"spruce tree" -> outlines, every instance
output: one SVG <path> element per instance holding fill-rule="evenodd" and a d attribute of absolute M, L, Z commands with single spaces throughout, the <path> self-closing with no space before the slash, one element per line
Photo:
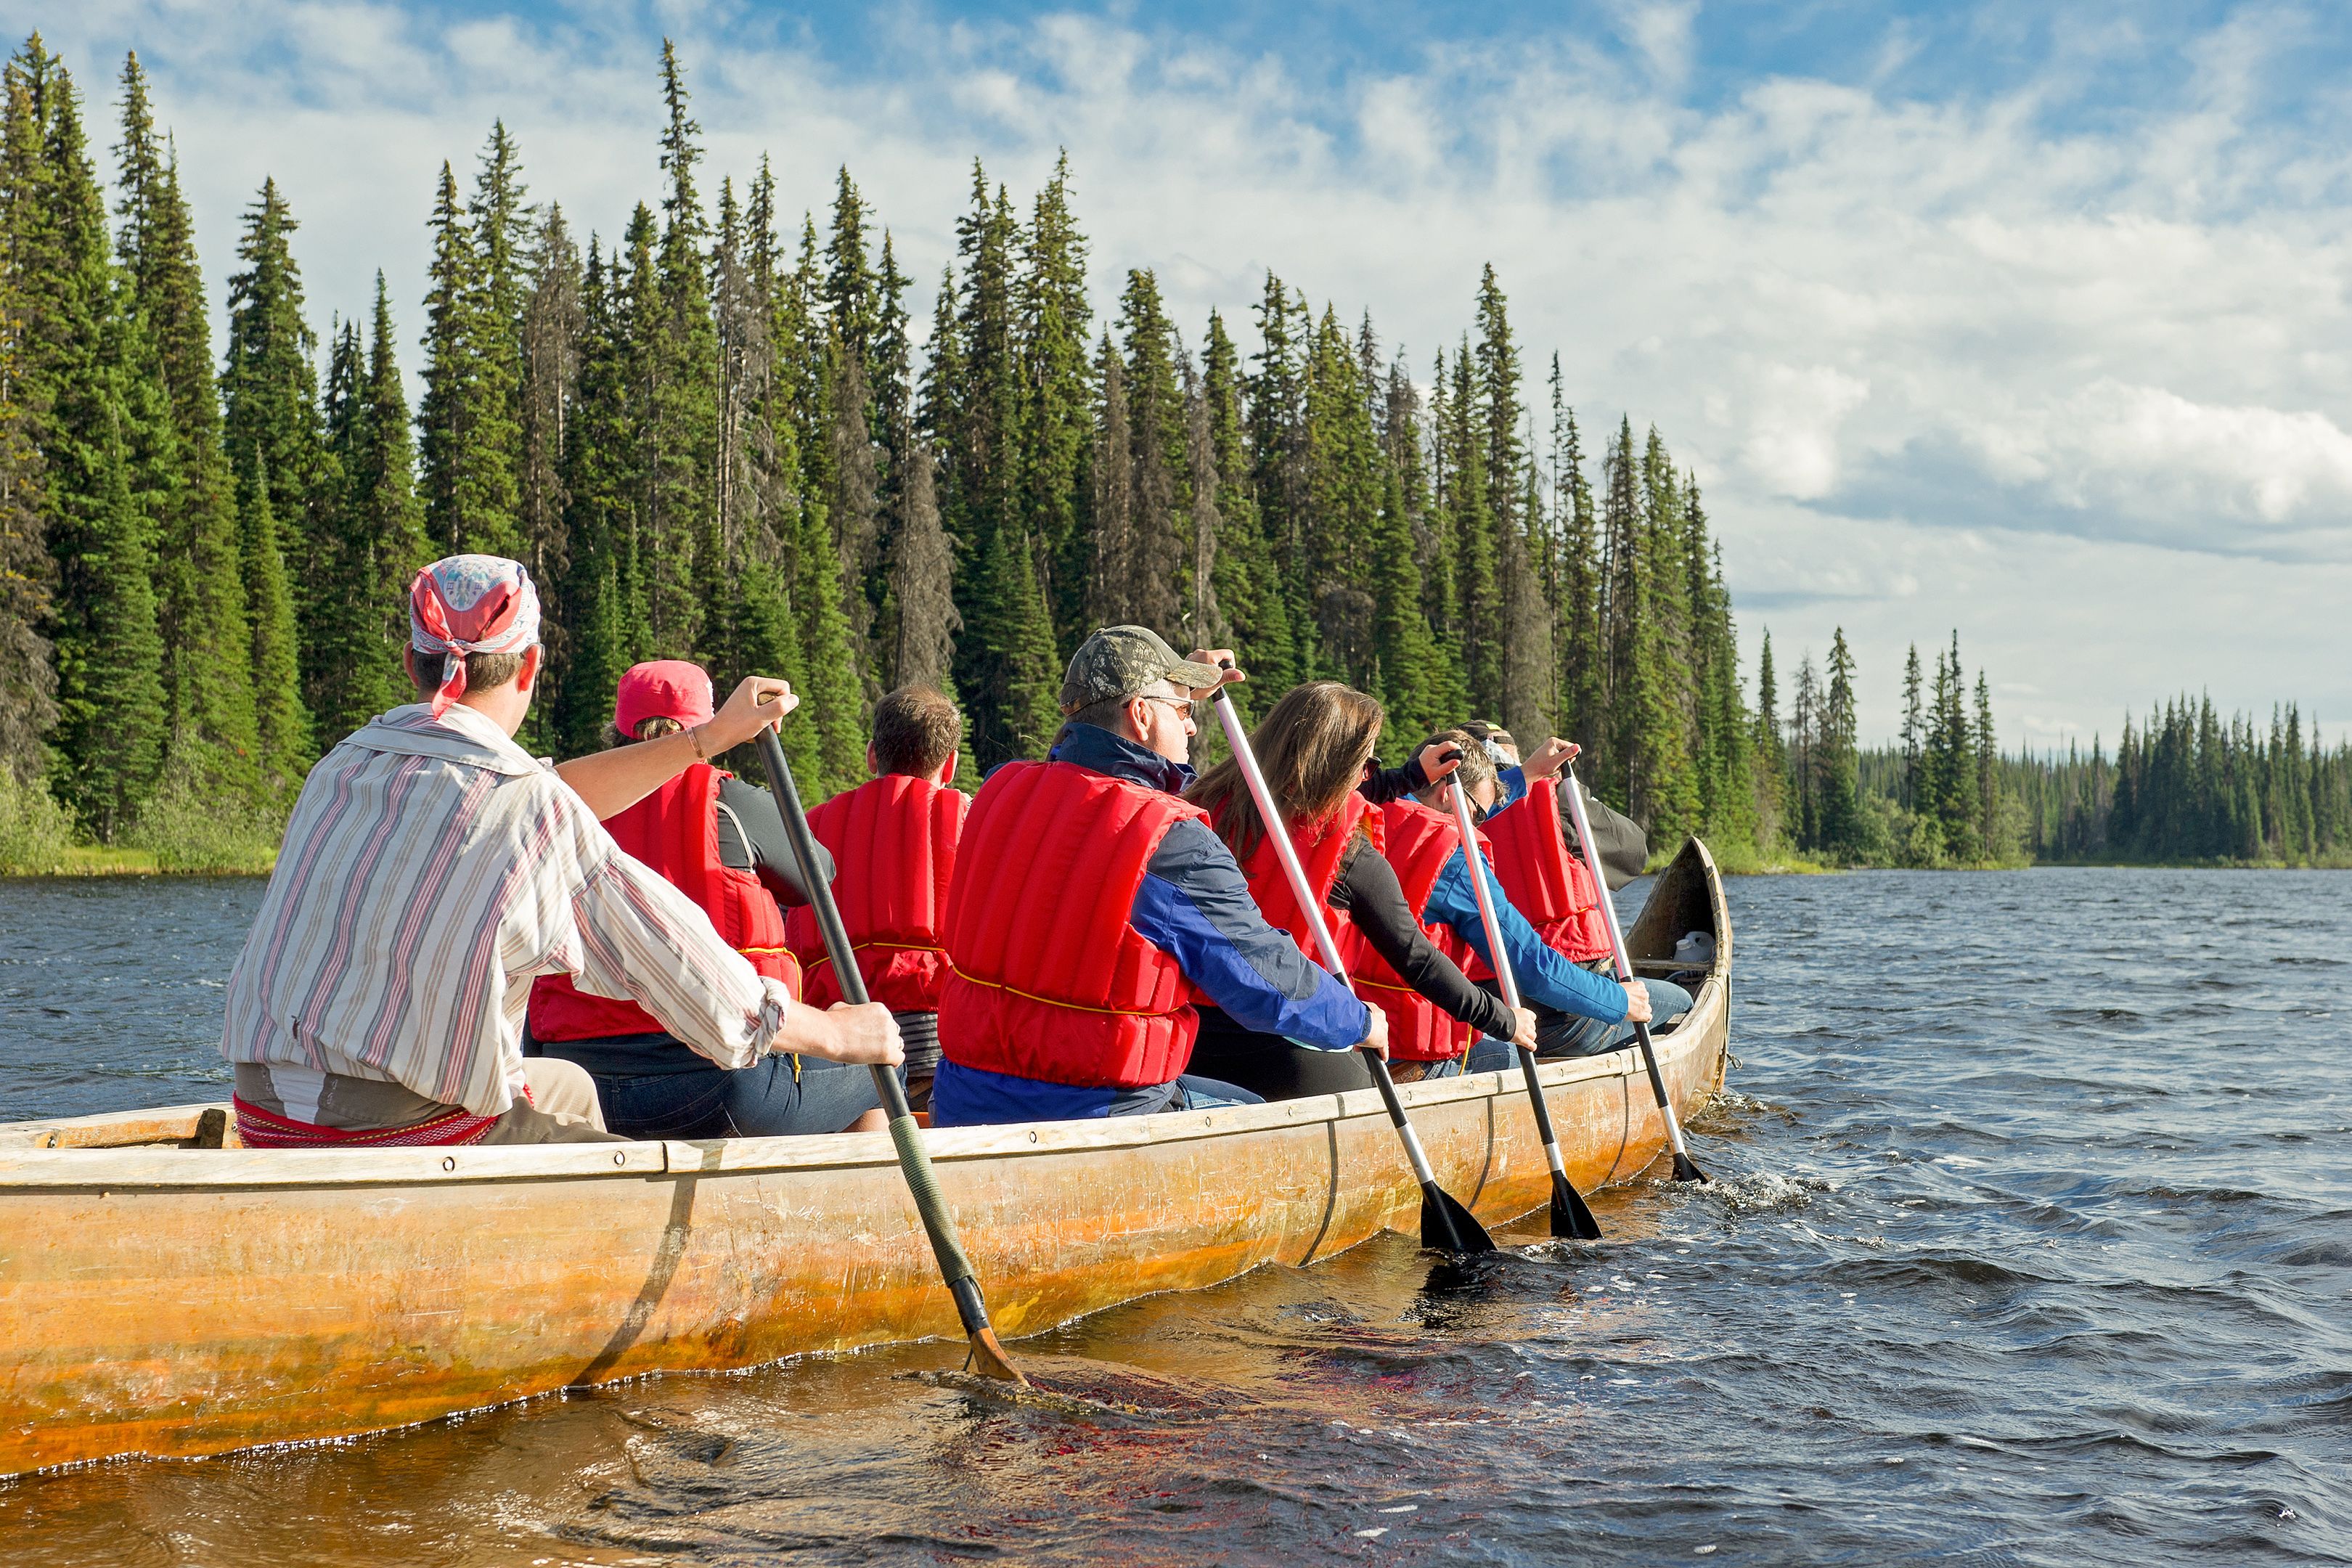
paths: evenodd
<path fill-rule="evenodd" d="M 1860 847 L 1855 746 L 1857 721 L 1854 682 L 1855 664 L 1841 626 L 1835 631 L 1827 666 L 1828 685 L 1822 709 L 1815 755 L 1816 841 L 1820 847 L 1843 858 L 1851 857 Z"/>
<path fill-rule="evenodd" d="M 1496 555 L 1496 532 L 1488 492 L 1489 467 L 1470 350 L 1466 339 L 1456 347 L 1445 412 L 1437 437 L 1447 497 L 1448 532 L 1459 560 L 1454 571 L 1455 599 L 1449 616 L 1462 650 L 1472 705 L 1481 716 L 1492 720 L 1500 714 L 1502 679 L 1500 604 Z"/>
<path fill-rule="evenodd" d="M 319 739 L 328 746 L 387 710 L 415 700 L 401 660 L 408 634 L 408 587 L 416 571 L 433 558 L 414 487 L 414 451 L 388 291 L 379 271 L 367 344 L 362 351 L 355 323 L 339 342 L 329 380 L 329 438 L 345 489 L 340 504 L 326 514 L 306 569 L 313 579 L 313 625 L 304 649 L 319 673 L 306 687 Z"/>
<path fill-rule="evenodd" d="M 257 452 L 240 490 L 240 541 L 251 620 L 252 655 L 260 763 L 265 778 L 288 788 L 299 784 L 313 757 L 310 721 L 301 692 L 292 595 L 265 460 Z"/>
<path fill-rule="evenodd" d="M 1786 838 L 1783 787 L 1787 766 L 1784 740 L 1780 717 L 1778 683 L 1769 627 L 1763 634 L 1759 655 L 1756 709 L 1753 718 L 1752 752 L 1756 759 L 1754 780 L 1758 847 L 1766 848 Z"/>
<path fill-rule="evenodd" d="M 1901 731 L 1901 752 L 1903 766 L 1899 802 L 1906 812 L 1918 809 L 1917 784 L 1925 731 L 1922 706 L 1922 677 L 1916 642 L 1908 649 L 1903 681 L 1904 717 Z"/>
<path fill-rule="evenodd" d="M 1189 494 L 1191 576 L 1185 586 L 1183 618 L 1186 639 L 1192 647 L 1223 647 L 1231 634 L 1215 597 L 1214 578 L 1222 521 L 1215 503 L 1219 485 L 1206 393 L 1201 377 L 1187 359 L 1182 363 L 1186 445 L 1185 488 Z"/>
<path fill-rule="evenodd" d="M 229 279 L 227 342 L 220 384 L 224 406 L 224 441 L 230 470 L 241 484 L 257 471 L 267 475 L 272 517 L 298 545 L 305 537 L 312 507 L 336 492 L 327 467 L 314 362 L 318 341 L 306 318 L 301 281 L 289 242 L 298 226 L 273 179 L 266 179 L 255 204 L 248 208 L 237 254 L 247 268 Z M 249 579 L 247 584 L 249 615 L 259 616 Z M 268 700 L 257 689 L 257 704 Z"/>
<path fill-rule="evenodd" d="M 429 226 L 434 237 L 426 306 L 425 362 L 419 411 L 421 484 L 427 532 L 441 553 L 478 552 L 514 557 L 522 550 L 515 518 L 513 366 L 506 363 L 509 342 L 491 310 L 483 250 L 448 163 L 444 163 Z"/>
<path fill-rule="evenodd" d="M 1058 645 L 1074 647 L 1090 631 L 1086 606 L 1091 560 L 1080 514 L 1093 486 L 1089 467 L 1094 416 L 1087 348 L 1091 311 L 1086 290 L 1087 246 L 1071 208 L 1069 161 L 1066 151 L 1032 205 L 1032 220 L 1024 234 L 1016 298 L 1021 365 L 1021 512 L 1050 575 L 1043 584 Z"/>
<path fill-rule="evenodd" d="M 24 433 L 37 457 L 42 481 L 34 507 L 54 574 L 47 616 L 36 634 L 52 646 L 58 721 L 51 734 L 51 791 L 89 830 L 108 840 L 127 826 L 158 775 L 165 713 L 153 587 L 153 518 L 133 489 L 128 440 L 132 374 L 153 367 L 143 330 L 119 293 L 103 201 L 86 147 L 77 91 L 66 68 L 47 52 L 37 33 L 7 68 L 6 229 L 16 307 L 16 390 L 21 389 Z"/>
<path fill-rule="evenodd" d="M 1239 353 L 1219 314 L 1212 312 L 1205 335 L 1202 385 L 1213 460 L 1219 479 L 1215 501 L 1220 527 L 1219 549 L 1212 569 L 1213 590 L 1252 682 L 1278 692 L 1297 682 L 1296 651 L 1279 572 L 1261 530 L 1251 481 L 1248 437 L 1243 411 Z"/>
<path fill-rule="evenodd" d="M 1559 398 L 1558 362 L 1555 355 L 1554 383 L 1555 423 L 1560 433 L 1560 455 L 1555 471 L 1555 510 L 1559 519 L 1560 637 L 1562 728 L 1596 763 L 1605 723 L 1605 654 L 1601 620 L 1599 526 L 1590 484 L 1584 473 L 1580 436 L 1573 413 Z"/>
<path fill-rule="evenodd" d="M 653 341 L 645 539 L 650 628 L 656 647 L 667 654 L 687 658 L 702 645 L 704 605 L 716 580 L 714 556 L 719 547 L 713 480 L 718 450 L 718 346 L 705 269 L 709 226 L 701 207 L 694 174 L 702 155 L 698 124 L 688 113 L 689 97 L 673 42 L 664 39 L 661 73 L 666 119 L 660 166 L 669 174 L 655 271 L 658 279 L 658 328 Z"/>
<path fill-rule="evenodd" d="M 234 488 L 227 467 L 210 345 L 209 321 L 189 208 L 180 188 L 177 163 L 155 125 L 143 71 L 134 52 L 123 67 L 118 247 L 128 304 L 154 358 L 169 438 L 156 443 L 172 472 L 154 476 L 157 615 L 172 737 L 167 772 L 184 775 L 205 796 L 248 795 L 258 781 L 251 670 L 243 651 L 249 637 L 239 558 Z"/>
<path fill-rule="evenodd" d="M 592 237 L 581 280 L 582 325 L 577 401 L 562 451 L 561 474 L 567 549 L 560 594 L 567 653 L 555 690 L 554 734 L 558 752 L 575 755 L 593 749 L 611 715 L 618 679 L 644 644 L 636 582 L 634 494 L 636 407 L 622 300 L 599 241 Z M 767 670 L 790 680 L 797 671 Z M 785 591 L 777 584 L 772 592 L 782 601 Z"/>
<path fill-rule="evenodd" d="M 940 521 L 933 481 L 933 465 L 928 444 L 918 442 L 909 448 L 905 467 L 902 521 L 897 535 L 891 578 L 897 617 L 890 678 L 895 685 L 919 684 L 952 690 L 950 676 L 955 634 L 962 626 L 953 601 L 953 555 Z"/>
<path fill-rule="evenodd" d="M 532 236 L 526 258 L 528 290 L 522 302 L 517 416 L 520 457 L 517 469 L 518 521 L 525 563 L 556 611 L 569 609 L 559 600 L 570 545 L 566 519 L 567 448 L 577 399 L 585 321 L 580 255 L 560 205 L 551 205 Z M 565 616 L 551 616 L 549 644 L 557 673 L 569 643 Z"/>
<path fill-rule="evenodd" d="M 521 476 L 525 460 L 522 412 L 525 311 L 531 289 L 532 215 L 522 177 L 520 150 L 501 120 L 495 121 L 479 158 L 467 215 L 478 254 L 475 274 L 478 289 L 472 313 L 478 333 L 477 362 L 481 380 L 475 401 L 480 421 L 473 438 L 487 447 L 484 462 L 488 481 L 499 487 L 496 503 L 519 515 Z M 516 532 L 524 533 L 517 515 Z"/>
<path fill-rule="evenodd" d="M 1328 307 L 1311 333 L 1303 377 L 1302 511 L 1297 531 L 1305 556 L 1304 577 L 1314 607 L 1318 653 L 1317 671 L 1363 689 L 1373 687 L 1378 605 L 1370 587 L 1370 556 L 1381 531 L 1384 495 L 1381 454 L 1372 423 L 1371 402 L 1356 350 L 1333 310 Z"/>
<path fill-rule="evenodd" d="M 1093 551 L 1087 578 L 1089 588 L 1084 620 L 1089 629 L 1111 625 L 1143 624 L 1148 611 L 1138 607 L 1142 576 L 1134 516 L 1133 443 L 1126 369 L 1106 331 L 1098 352 L 1100 411 L 1094 433 L 1095 455 L 1086 531 Z"/>

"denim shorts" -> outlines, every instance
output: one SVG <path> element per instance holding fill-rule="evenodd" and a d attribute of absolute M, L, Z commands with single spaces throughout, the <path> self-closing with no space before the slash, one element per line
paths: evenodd
<path fill-rule="evenodd" d="M 731 1070 L 714 1067 L 699 1070 L 643 1075 L 594 1075 L 607 1128 L 626 1137 L 698 1139 L 838 1132 L 881 1102 L 869 1068 L 801 1058 L 772 1055 L 748 1068 Z"/>

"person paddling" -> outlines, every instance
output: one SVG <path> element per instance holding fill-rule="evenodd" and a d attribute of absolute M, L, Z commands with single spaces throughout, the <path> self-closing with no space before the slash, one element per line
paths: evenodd
<path fill-rule="evenodd" d="M 1613 980 L 1613 950 L 1600 900 L 1640 874 L 1646 858 L 1646 839 L 1638 825 L 1588 795 L 1588 810 L 1603 862 L 1598 879 L 1583 861 L 1559 773 L 1580 752 L 1573 742 L 1550 737 L 1521 763 L 1514 738 L 1497 727 L 1464 725 L 1496 763 L 1501 801 L 1488 813 L 1482 829 L 1491 847 L 1494 870 L 1512 906 L 1527 918 L 1546 944 L 1578 967 Z M 1633 1040 L 1632 1021 L 1618 1024 L 1547 1005 L 1538 1005 L 1538 1056 L 1544 1060 L 1607 1053 Z M 1642 979 L 1654 1017 L 1670 1024 L 1694 1005 L 1687 990 L 1664 980 Z M 1507 1068 L 1509 1052 L 1498 1043 L 1480 1041 L 1470 1053 L 1469 1071 Z M 1495 985 L 1489 972 L 1482 972 L 1482 984 Z"/>
<path fill-rule="evenodd" d="M 1066 721 L 1045 762 L 1009 762 L 992 772 L 975 800 L 959 847 L 945 929 L 950 972 L 940 1002 L 940 1061 L 931 1108 L 937 1125 L 1121 1115 L 1255 1102 L 1260 1097 L 1231 1083 L 1187 1076 L 1202 1000 L 1215 1004 L 1244 1026 L 1327 1050 L 1386 1049 L 1386 1021 L 1265 921 L 1231 852 L 1208 826 L 1204 810 L 1180 798 L 1194 776 L 1189 763 L 1194 703 L 1240 672 L 1217 669 L 1223 649 L 1181 658 L 1151 630 L 1125 625 L 1095 633 L 1074 655 L 1060 695 Z"/>
<path fill-rule="evenodd" d="M 1409 991 L 1477 1033 L 1534 1044 L 1535 1015 L 1524 1009 L 1517 1015 L 1472 983 L 1438 943 L 1444 934 L 1424 928 L 1379 846 L 1383 837 L 1381 814 L 1360 791 L 1386 716 L 1378 700 L 1337 682 L 1318 680 L 1295 689 L 1274 705 L 1249 737 L 1266 783 L 1286 814 L 1290 841 L 1311 886 L 1318 889 L 1344 963 L 1377 998 L 1382 989 Z M 1192 1064 L 1202 1071 L 1276 1100 L 1373 1087 L 1360 1055 L 1299 1048 L 1280 1037 L 1244 1029 L 1220 1008 L 1204 1005 Z M 1211 825 L 1242 865 L 1252 894 L 1271 924 L 1288 933 L 1309 959 L 1317 957 L 1311 933 L 1235 760 L 1228 758 L 1202 776 L 1185 797 L 1209 813 Z"/>
<path fill-rule="evenodd" d="M 609 1128 L 630 1137 L 689 1139 L 877 1131 L 884 1125 L 871 1074 L 853 1064 L 795 1054 L 764 1056 L 745 1065 L 721 1066 L 667 1029 L 636 1002 L 591 994 L 565 974 L 539 977 L 530 1002 L 526 1051 L 577 1064 L 593 1076 Z M 768 794 L 698 756 L 673 777 L 603 823 L 620 848 L 677 888 L 702 910 L 721 938 L 760 973 L 820 1008 L 841 997 L 812 998 L 790 942 L 780 901 L 806 902 L 778 808 Z M 708 673 L 688 660 L 659 660 L 634 665 L 619 681 L 609 737 L 620 752 L 680 734 L 697 741 L 714 721 L 713 690 Z"/>
<path fill-rule="evenodd" d="M 675 888 L 618 849 L 596 818 L 619 813 L 703 754 L 739 743 L 782 717 L 794 701 L 783 681 L 750 678 L 700 731 L 552 767 L 514 745 L 541 669 L 539 597 L 525 568 L 505 558 L 459 554 L 425 567 L 412 584 L 409 665 L 421 701 L 383 714 L 332 749 L 307 776 L 252 929 L 227 982 L 222 1053 L 234 1068 L 238 1134 L 249 1146 L 283 1148 L 570 1142 L 607 1140 L 592 1079 L 573 1063 L 522 1057 L 520 1037 L 530 983 L 540 973 L 568 973 L 597 993 L 639 1001 L 672 1034 L 723 1067 L 746 1067 L 772 1049 L 850 1061 L 897 1061 L 900 1047 L 887 1009 L 817 1011 L 720 941 L 705 914 Z"/>
<path fill-rule="evenodd" d="M 840 868 L 830 879 L 868 995 L 893 1010 L 906 1051 L 905 1080 L 910 1107 L 925 1110 L 940 1057 L 936 1015 L 948 972 L 941 927 L 969 798 L 953 786 L 961 722 L 954 702 L 929 686 L 907 686 L 888 693 L 876 706 L 866 763 L 875 778 L 808 811 L 810 830 Z M 819 1006 L 842 998 L 814 910 L 803 905 L 786 912 L 786 938 L 807 977 L 804 997 Z"/>
<path fill-rule="evenodd" d="M 1494 894 L 1507 952 L 1523 999 L 1539 1012 L 1546 1007 L 1615 1024 L 1650 1017 L 1648 993 L 1577 969 L 1547 945 L 1503 894 L 1483 853 L 1467 858 L 1444 792 L 1460 784 L 1478 813 L 1493 807 L 1497 798 L 1496 769 L 1490 754 L 1465 731 L 1449 729 L 1431 737 L 1418 755 L 1436 747 L 1460 756 L 1450 776 L 1382 807 L 1387 854 L 1408 899 L 1442 948 L 1473 978 L 1492 962 L 1487 935 L 1470 879 L 1473 858 Z M 1391 1013 L 1398 1076 L 1446 1076 L 1462 1071 L 1474 1036 L 1415 994 L 1376 992 Z M 1507 1054 L 1508 1042 L 1496 1042 Z"/>

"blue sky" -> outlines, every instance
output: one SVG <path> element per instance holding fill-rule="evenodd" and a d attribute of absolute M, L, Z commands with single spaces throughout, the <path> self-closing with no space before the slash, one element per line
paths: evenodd
<path fill-rule="evenodd" d="M 519 135 L 533 194 L 609 235 L 657 185 L 653 61 L 665 33 L 680 40 L 718 179 L 772 155 L 787 202 L 821 207 L 845 161 L 926 288 L 948 257 L 974 155 L 1022 201 L 1068 147 L 1101 303 L 1132 266 L 1153 268 L 1192 342 L 1212 307 L 1244 327 L 1266 268 L 1350 320 L 1366 310 L 1418 369 L 1467 326 L 1480 265 L 1497 267 L 1531 367 L 1557 353 L 1586 428 L 1655 423 L 1707 489 L 1749 652 L 1769 625 L 1785 666 L 1843 626 L 1862 659 L 1866 733 L 1890 731 L 1904 646 L 1958 635 L 1969 664 L 1988 668 L 2009 744 L 2105 732 L 2171 691 L 2206 688 L 2226 707 L 2297 699 L 2337 733 L 2352 717 L 2352 22 L 2341 5 L 2189 4 L 1764 5 L 1755 0 L 1605 0 L 1570 5 L 397 5 L 384 0 L 81 0 L 70 6 L 5 5 L 17 34 L 40 26 L 108 116 L 121 50 L 139 47 L 180 145 L 216 292 L 242 207 L 265 173 L 279 179 L 305 226 L 297 245 L 318 318 L 363 308 L 380 266 L 415 342 L 431 189 L 444 157 L 467 171 L 494 115 Z"/>

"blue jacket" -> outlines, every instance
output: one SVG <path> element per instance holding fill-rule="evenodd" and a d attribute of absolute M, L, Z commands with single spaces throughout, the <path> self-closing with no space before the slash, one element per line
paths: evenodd
<path fill-rule="evenodd" d="M 1505 947 L 1523 1003 L 1614 1023 L 1623 1022 L 1627 1012 L 1624 990 L 1616 982 L 1577 966 L 1547 943 L 1509 900 L 1483 858 L 1478 861 L 1496 909 Z M 1462 851 L 1458 847 L 1439 873 L 1422 916 L 1425 924 L 1448 926 L 1469 944 L 1492 969 L 1496 966 Z"/>
<path fill-rule="evenodd" d="M 1137 933 L 1174 958 L 1193 985 L 1245 1029 L 1286 1037 L 1300 1045 L 1320 1049 L 1351 1049 L 1370 1029 L 1368 1008 L 1334 977 L 1305 957 L 1290 936 L 1266 923 L 1229 847 L 1199 819 L 1174 823 L 1149 862 L 1131 906 L 1130 923 Z M 1100 1116 L 1130 1091 L 1049 1083 L 942 1062 L 933 1084 L 933 1115 L 940 1125 Z M 1193 771 L 1098 726 L 1066 725 L 1049 757 L 1172 794 L 1190 786 Z"/>

